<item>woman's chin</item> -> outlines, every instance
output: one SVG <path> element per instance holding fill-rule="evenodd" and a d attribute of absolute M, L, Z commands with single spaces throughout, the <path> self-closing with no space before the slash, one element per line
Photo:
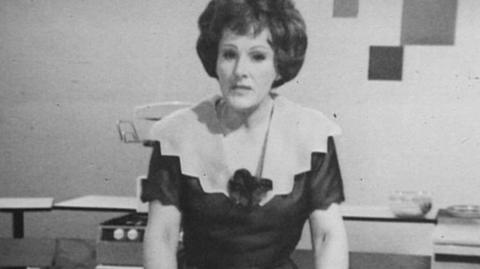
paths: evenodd
<path fill-rule="evenodd" d="M 227 97 L 227 102 L 230 108 L 238 112 L 247 111 L 248 111 L 258 106 L 258 104 L 253 100 L 245 96 L 241 97 L 237 96 L 233 97 Z"/>

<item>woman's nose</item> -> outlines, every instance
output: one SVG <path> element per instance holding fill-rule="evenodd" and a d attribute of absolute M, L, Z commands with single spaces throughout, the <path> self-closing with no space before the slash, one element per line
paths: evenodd
<path fill-rule="evenodd" d="M 244 77 L 247 75 L 248 71 L 248 59 L 245 57 L 241 57 L 238 57 L 235 65 L 234 71 L 234 75 L 238 77 Z"/>

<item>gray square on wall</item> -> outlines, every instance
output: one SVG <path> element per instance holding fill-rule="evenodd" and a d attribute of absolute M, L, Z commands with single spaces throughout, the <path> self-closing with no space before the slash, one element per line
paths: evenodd
<path fill-rule="evenodd" d="M 379 46 L 371 46 L 369 54 L 369 61 L 368 80 L 402 80 L 403 58 L 403 47 Z"/>
<path fill-rule="evenodd" d="M 457 11 L 457 0 L 404 0 L 403 5 L 401 37 L 401 45 L 454 45 Z"/>
<path fill-rule="evenodd" d="M 358 17 L 359 7 L 359 0 L 334 0 L 333 5 L 333 17 L 348 18 Z"/>

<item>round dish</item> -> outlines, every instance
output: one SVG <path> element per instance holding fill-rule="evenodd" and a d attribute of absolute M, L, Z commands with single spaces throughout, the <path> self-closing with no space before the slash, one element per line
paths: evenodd
<path fill-rule="evenodd" d="M 389 200 L 389 205 L 392 212 L 395 216 L 402 218 L 419 218 L 423 217 L 431 210 L 432 206 L 432 201 L 431 194 L 426 191 L 396 191 L 390 195 Z"/>
<path fill-rule="evenodd" d="M 456 217 L 463 218 L 480 218 L 480 206 L 478 205 L 454 205 L 446 208 L 447 212 Z"/>

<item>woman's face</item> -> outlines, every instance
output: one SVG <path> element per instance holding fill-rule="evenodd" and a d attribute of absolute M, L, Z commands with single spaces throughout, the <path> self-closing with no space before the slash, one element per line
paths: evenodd
<path fill-rule="evenodd" d="M 270 98 L 269 94 L 273 82 L 278 77 L 274 63 L 274 52 L 269 43 L 270 33 L 267 28 L 255 36 L 252 34 L 242 35 L 238 35 L 229 30 L 225 30 L 219 44 L 216 70 L 222 94 L 228 105 L 235 110 L 239 111 L 243 111 L 257 108 Z"/>

